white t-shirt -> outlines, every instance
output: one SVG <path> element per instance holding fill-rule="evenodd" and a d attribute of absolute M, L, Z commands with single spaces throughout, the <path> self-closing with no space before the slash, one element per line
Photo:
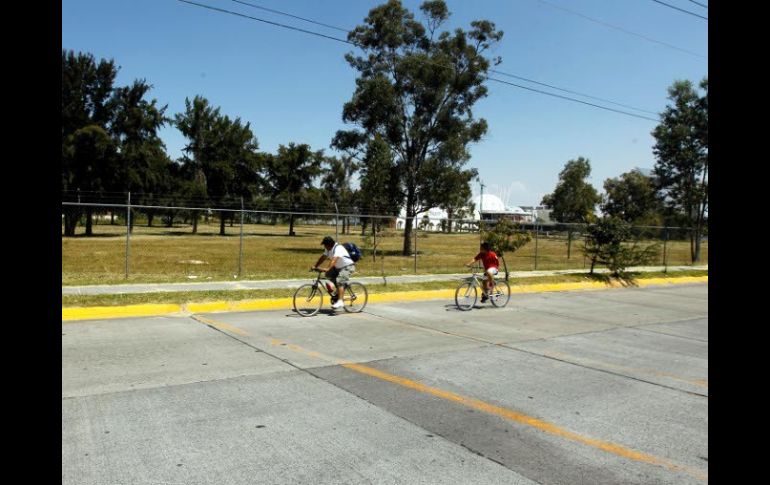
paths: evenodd
<path fill-rule="evenodd" d="M 325 250 L 323 254 L 328 258 L 331 259 L 334 257 L 338 258 L 335 264 L 335 268 L 340 269 L 347 266 L 354 264 L 354 261 L 351 259 L 349 254 L 342 244 L 335 243 L 334 247 L 329 251 Z"/>

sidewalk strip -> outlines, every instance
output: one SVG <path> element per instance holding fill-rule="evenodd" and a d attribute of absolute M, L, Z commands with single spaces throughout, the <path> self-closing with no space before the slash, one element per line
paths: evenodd
<path fill-rule="evenodd" d="M 223 301 L 177 304 L 147 304 L 120 306 L 71 307 L 62 307 L 62 321 L 109 319 L 180 314 L 277 310 L 293 310 L 293 298 L 277 298 L 234 301 Z M 649 286 L 708 282 L 708 276 L 692 277 L 638 279 L 633 285 L 624 285 L 615 281 L 608 283 L 592 281 L 580 282 L 524 285 L 511 287 L 511 293 L 529 293 L 563 291 L 594 290 L 632 286 L 643 287 Z M 424 300 L 454 299 L 455 289 L 444 289 L 442 290 L 424 290 L 369 294 L 369 303 Z"/>

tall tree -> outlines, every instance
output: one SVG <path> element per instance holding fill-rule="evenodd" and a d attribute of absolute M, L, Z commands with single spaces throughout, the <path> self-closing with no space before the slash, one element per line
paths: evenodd
<path fill-rule="evenodd" d="M 250 198 L 255 193 L 260 182 L 259 169 L 258 143 L 251 130 L 249 123 L 243 124 L 239 118 L 232 120 L 227 116 L 220 114 L 220 108 L 213 108 L 206 99 L 197 95 L 192 101 L 185 99 L 185 112 L 177 114 L 175 118 L 177 127 L 190 141 L 183 150 L 192 156 L 185 157 L 183 163 L 190 166 L 189 173 L 193 174 L 193 185 L 189 189 L 199 194 L 205 186 L 205 200 L 221 207 L 220 214 L 220 235 L 225 235 L 225 220 L 233 214 L 223 209 L 240 207 L 239 197 Z M 193 213 L 193 233 L 197 228 L 197 213 Z M 201 178 L 205 179 L 205 184 L 200 183 Z"/>
<path fill-rule="evenodd" d="M 630 224 L 641 225 L 657 225 L 663 222 L 663 210 L 662 201 L 658 194 L 654 179 L 643 174 L 637 170 L 632 170 L 617 177 L 606 179 L 604 183 L 605 194 L 602 199 L 601 210 L 605 215 L 618 218 Z"/>
<path fill-rule="evenodd" d="M 397 216 L 403 199 L 403 193 L 397 172 L 398 168 L 395 162 L 393 154 L 388 145 L 378 134 L 368 143 L 361 167 L 361 174 L 359 192 L 359 197 L 361 209 L 364 214 L 388 216 Z M 382 223 L 382 218 L 372 218 L 371 222 L 373 231 L 377 231 Z"/>
<path fill-rule="evenodd" d="M 266 177 L 270 187 L 271 197 L 271 202 L 285 204 L 290 212 L 290 219 L 289 236 L 295 236 L 294 227 L 295 213 L 304 200 L 307 193 L 312 187 L 313 179 L 321 174 L 321 165 L 324 159 L 323 150 L 313 152 L 308 144 L 289 143 L 288 147 L 280 144 L 277 154 L 268 158 L 266 166 Z"/>
<path fill-rule="evenodd" d="M 119 151 L 120 167 L 113 174 L 113 178 L 110 182 L 111 189 L 117 191 L 129 191 L 140 196 L 136 199 L 147 205 L 151 205 L 159 192 L 165 188 L 165 180 L 169 173 L 171 160 L 166 154 L 165 147 L 158 133 L 161 127 L 171 120 L 164 115 L 167 106 L 158 107 L 156 99 L 149 101 L 144 98 L 153 87 L 144 80 L 135 80 L 132 85 L 115 89 L 111 102 L 113 113 L 110 129 Z M 150 209 L 147 214 L 150 226 L 154 212 Z"/>
<path fill-rule="evenodd" d="M 321 188 L 323 189 L 326 201 L 332 206 L 336 204 L 338 208 L 342 207 L 347 214 L 352 208 L 355 194 L 351 187 L 351 181 L 353 174 L 358 170 L 358 165 L 353 161 L 352 157 L 326 157 L 325 162 L 327 169 L 321 179 Z M 342 232 L 344 235 L 347 231 L 348 225 L 348 215 L 342 218 L 343 223 Z"/>
<path fill-rule="evenodd" d="M 439 204 L 441 191 L 435 188 L 442 177 L 460 171 L 470 157 L 468 145 L 481 139 L 487 130 L 486 120 L 474 118 L 471 107 L 488 93 L 484 84 L 490 64 L 484 53 L 503 37 L 492 22 L 484 20 L 471 22 L 471 30 L 466 32 L 459 28 L 450 33 L 438 31 L 451 15 L 444 0 L 425 1 L 420 8 L 426 19 L 424 24 L 414 20 L 414 16 L 397 0 L 390 0 L 385 4 L 372 8 L 364 23 L 349 33 L 348 38 L 364 51 L 362 56 L 346 55 L 346 60 L 359 74 L 353 96 L 343 107 L 343 121 L 357 125 L 359 129 L 337 131 L 332 144 L 335 148 L 360 155 L 362 150 L 375 135 L 379 135 L 388 145 L 396 157 L 399 181 L 405 192 L 404 198 L 406 218 L 403 248 L 404 256 L 411 253 L 412 222 L 417 215 Z"/>
<path fill-rule="evenodd" d="M 577 159 L 569 160 L 559 175 L 559 179 L 553 193 L 544 196 L 541 203 L 552 209 L 551 217 L 559 222 L 571 224 L 577 223 L 589 223 L 593 218 L 596 205 L 600 202 L 601 198 L 595 188 L 586 181 L 591 172 L 590 161 L 582 157 Z M 570 225 L 568 229 L 568 259 L 570 258 L 572 237 L 575 228 Z"/>
<path fill-rule="evenodd" d="M 708 208 L 708 80 L 704 77 L 699 86 L 705 93 L 701 96 L 690 81 L 676 81 L 668 90 L 668 98 L 672 101 L 661 115 L 662 122 L 651 132 L 657 141 L 652 150 L 657 159 L 654 171 L 667 206 L 681 215 L 685 223 L 690 229 L 691 259 L 693 263 L 700 261 L 701 239 L 707 218 Z"/>
<path fill-rule="evenodd" d="M 111 117 L 111 108 L 110 99 L 118 69 L 113 60 L 96 60 L 91 54 L 62 50 L 62 89 L 61 93 L 62 113 L 62 157 L 61 161 L 62 181 L 62 189 L 64 193 L 78 191 L 103 190 L 108 169 L 108 165 L 114 162 L 114 147 L 108 135 L 108 127 Z M 80 207 L 68 207 L 63 208 L 65 219 L 64 236 L 74 236 L 78 220 L 83 212 Z M 90 234 L 91 207 L 87 209 L 87 234 Z"/>
<path fill-rule="evenodd" d="M 445 174 L 438 181 L 437 187 L 438 193 L 439 207 L 445 210 L 448 218 L 447 223 L 447 232 L 451 233 L 454 219 L 457 214 L 472 203 L 471 199 L 472 193 L 470 183 L 479 174 L 475 168 L 470 170 L 458 171 Z"/>

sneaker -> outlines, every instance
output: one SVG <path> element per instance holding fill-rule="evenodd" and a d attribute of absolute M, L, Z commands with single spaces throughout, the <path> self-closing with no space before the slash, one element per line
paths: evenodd
<path fill-rule="evenodd" d="M 333 304 L 337 302 L 338 301 L 338 297 L 335 295 L 331 297 L 331 303 Z"/>
<path fill-rule="evenodd" d="M 482 294 L 481 301 L 480 299 L 481 303 L 485 303 L 488 299 L 488 296 L 486 294 Z"/>
<path fill-rule="evenodd" d="M 330 308 L 337 309 L 344 307 L 344 303 L 342 300 L 338 300 L 332 304 Z"/>

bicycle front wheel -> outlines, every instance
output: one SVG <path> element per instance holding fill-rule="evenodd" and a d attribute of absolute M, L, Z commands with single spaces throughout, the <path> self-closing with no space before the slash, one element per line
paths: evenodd
<path fill-rule="evenodd" d="M 489 298 L 493 306 L 498 307 L 503 307 L 507 304 L 510 299 L 510 287 L 507 281 L 496 281 L 495 286 L 490 294 Z"/>
<path fill-rule="evenodd" d="M 455 295 L 455 301 L 458 308 L 463 311 L 467 311 L 473 308 L 477 300 L 477 291 L 476 286 L 469 282 L 467 282 L 460 285 L 457 289 Z"/>
<path fill-rule="evenodd" d="M 368 302 L 368 292 L 366 288 L 362 283 L 356 282 L 351 282 L 346 287 L 343 298 L 345 312 L 357 313 L 362 311 Z"/>
<path fill-rule="evenodd" d="M 293 297 L 293 304 L 294 310 L 302 316 L 307 317 L 315 315 L 321 309 L 323 302 L 323 295 L 321 289 L 312 284 L 306 284 L 299 287 L 296 291 Z"/>

